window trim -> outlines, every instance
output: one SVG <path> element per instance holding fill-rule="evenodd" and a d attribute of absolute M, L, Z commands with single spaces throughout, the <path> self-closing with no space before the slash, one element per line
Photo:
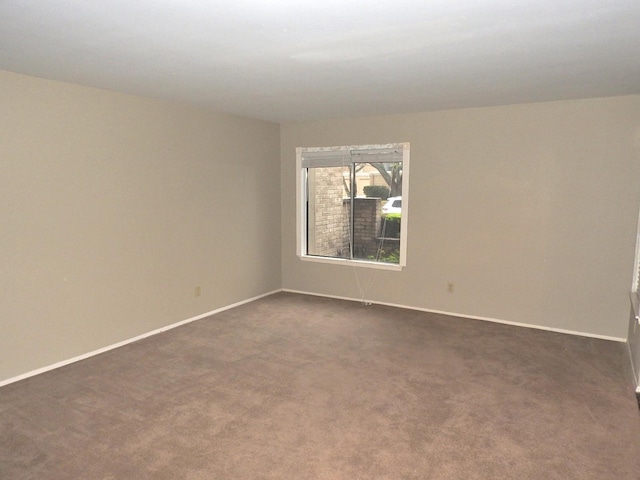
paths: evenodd
<path fill-rule="evenodd" d="M 401 271 L 406 265 L 409 215 L 409 180 L 410 158 L 410 146 L 409 141 L 389 144 L 359 145 L 324 147 L 296 147 L 296 248 L 297 256 L 303 261 L 348 266 L 354 266 L 387 270 Z M 402 220 L 400 227 L 400 260 L 398 264 L 363 260 L 316 256 L 307 254 L 306 249 L 307 242 L 306 215 L 306 167 L 303 167 L 303 154 L 332 157 L 356 154 L 362 154 L 364 163 L 368 150 L 372 156 L 377 151 L 387 151 L 393 149 L 402 149 L 402 193 L 403 197 Z"/>
<path fill-rule="evenodd" d="M 630 298 L 635 319 L 640 323 L 640 212 L 639 214 L 636 239 L 636 248 L 632 284 L 630 292 Z"/>

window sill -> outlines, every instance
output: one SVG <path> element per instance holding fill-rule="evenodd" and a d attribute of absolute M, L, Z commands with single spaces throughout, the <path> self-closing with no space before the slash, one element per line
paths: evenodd
<path fill-rule="evenodd" d="M 352 260 L 336 258 L 322 257 L 303 255 L 299 255 L 300 260 L 307 262 L 329 264 L 345 266 L 360 267 L 378 269 L 382 270 L 401 271 L 404 265 L 379 262 L 374 262 L 358 260 Z"/>

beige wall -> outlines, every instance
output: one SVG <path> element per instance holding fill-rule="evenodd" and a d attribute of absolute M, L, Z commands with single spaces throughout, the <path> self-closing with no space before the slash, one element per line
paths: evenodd
<path fill-rule="evenodd" d="M 277 289 L 281 287 L 279 125 L 207 112 L 170 103 L 0 72 L 0 288 L 0 381 L 86 353 L 187 318 Z M 202 296 L 195 298 L 194 286 L 201 286 Z"/>
<path fill-rule="evenodd" d="M 188 318 L 280 288 L 356 298 L 361 296 L 352 268 L 302 262 L 295 256 L 295 147 L 411 142 L 411 208 L 407 267 L 402 272 L 358 270 L 359 280 L 370 300 L 621 338 L 627 337 L 629 313 L 628 291 L 632 276 L 637 214 L 640 197 L 640 96 L 599 99 L 279 125 L 208 112 L 170 103 L 0 72 L 0 293 L 0 381 L 86 353 Z M 447 282 L 454 282 L 455 293 L 447 293 Z M 194 297 L 194 286 L 201 286 L 202 296 Z"/>
<path fill-rule="evenodd" d="M 410 200 L 407 267 L 401 272 L 358 269 L 359 283 L 365 287 L 373 276 L 366 298 L 370 300 L 624 339 L 627 335 L 629 308 L 628 292 L 632 277 L 637 214 L 640 199 L 640 96 L 533 104 L 281 125 L 282 182 L 282 226 L 283 288 L 353 298 L 361 298 L 353 268 L 299 261 L 295 251 L 295 147 L 411 142 Z M 447 293 L 447 282 L 454 282 L 454 293 Z"/>

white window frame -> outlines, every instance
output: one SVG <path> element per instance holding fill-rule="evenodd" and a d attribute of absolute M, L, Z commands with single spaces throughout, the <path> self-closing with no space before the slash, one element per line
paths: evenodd
<path fill-rule="evenodd" d="M 359 145 L 324 147 L 300 147 L 296 148 L 296 237 L 296 248 L 298 257 L 303 261 L 327 264 L 344 265 L 399 271 L 406 266 L 409 216 L 409 180 L 410 158 L 410 145 L 408 141 L 398 143 L 374 145 Z M 307 220 L 306 199 L 307 193 L 306 170 L 303 166 L 303 158 L 306 153 L 315 156 L 335 157 L 343 155 L 362 155 L 361 162 L 376 161 L 373 157 L 379 152 L 384 152 L 394 149 L 401 150 L 403 166 L 402 177 L 402 220 L 400 226 L 400 255 L 399 264 L 353 259 L 315 256 L 307 254 L 306 248 L 307 244 Z"/>
<path fill-rule="evenodd" d="M 634 267 L 633 278 L 630 295 L 631 303 L 636 320 L 640 323 L 640 215 L 639 213 L 638 226 L 636 240 L 636 250 Z"/>

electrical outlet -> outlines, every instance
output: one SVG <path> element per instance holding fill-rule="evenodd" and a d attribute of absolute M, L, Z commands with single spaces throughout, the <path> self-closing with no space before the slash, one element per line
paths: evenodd
<path fill-rule="evenodd" d="M 447 285 L 447 292 L 450 293 L 454 293 L 454 284 L 450 282 Z"/>
<path fill-rule="evenodd" d="M 195 297 L 199 297 L 201 294 L 201 288 L 200 286 L 196 286 L 195 289 Z"/>

